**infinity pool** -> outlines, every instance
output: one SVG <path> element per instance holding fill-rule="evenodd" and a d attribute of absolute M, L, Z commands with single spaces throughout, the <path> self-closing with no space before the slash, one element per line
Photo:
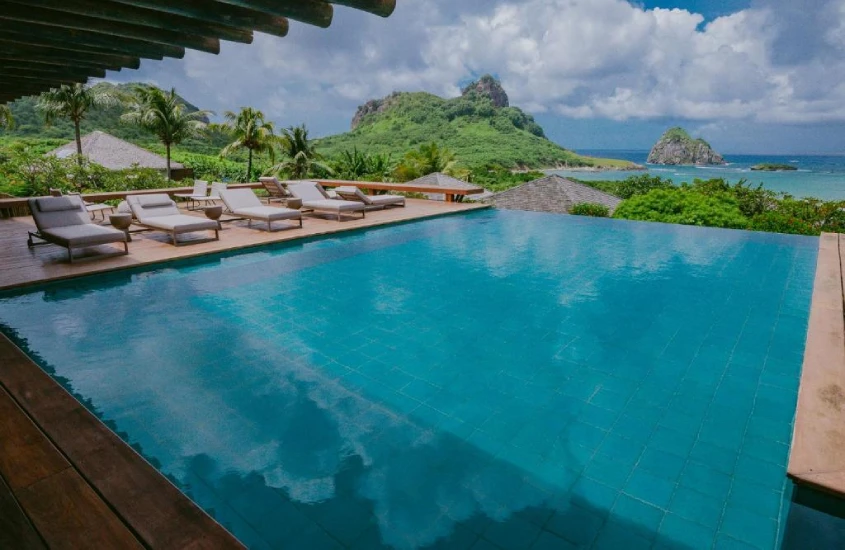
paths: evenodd
<path fill-rule="evenodd" d="M 0 297 L 0 322 L 5 331 L 55 377 L 250 548 L 648 548 L 773 548 L 781 538 L 791 492 L 785 476 L 818 243 L 809 238 L 505 211 L 485 211 L 138 272 L 98 277 Z"/>

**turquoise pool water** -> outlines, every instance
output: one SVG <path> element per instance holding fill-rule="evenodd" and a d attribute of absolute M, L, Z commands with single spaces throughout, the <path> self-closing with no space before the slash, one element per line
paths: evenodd
<path fill-rule="evenodd" d="M 0 296 L 0 322 L 6 332 L 194 499 L 251 548 L 719 548 L 774 548 L 782 535 L 790 493 L 785 475 L 818 243 L 811 238 L 490 210 L 237 255 L 50 286 L 24 294 Z"/>

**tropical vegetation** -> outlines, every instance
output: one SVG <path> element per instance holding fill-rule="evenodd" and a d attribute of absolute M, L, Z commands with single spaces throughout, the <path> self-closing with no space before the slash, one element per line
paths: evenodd
<path fill-rule="evenodd" d="M 129 110 L 122 116 L 122 120 L 136 125 L 154 134 L 165 148 L 166 160 L 166 179 L 171 180 L 171 148 L 174 144 L 178 144 L 189 138 L 201 135 L 207 124 L 208 111 L 188 111 L 178 97 L 174 89 L 167 92 L 155 87 L 147 86 L 137 86 L 135 90 L 135 95 L 129 104 Z"/>
<path fill-rule="evenodd" d="M 329 165 L 323 162 L 323 157 L 317 151 L 315 143 L 309 139 L 308 131 L 304 124 L 299 126 L 294 126 L 283 129 L 279 142 L 280 148 L 285 159 L 270 168 L 269 172 L 275 174 L 287 174 L 293 179 L 302 179 L 312 175 L 330 175 L 334 172 Z"/>
<path fill-rule="evenodd" d="M 8 129 L 12 130 L 15 126 L 15 120 L 10 108 L 8 105 L 2 104 L 0 107 L 0 129 Z"/>
<path fill-rule="evenodd" d="M 620 182 L 581 182 L 625 199 L 614 212 L 614 218 L 670 223 L 808 235 L 818 235 L 822 232 L 845 232 L 845 201 L 824 201 L 816 199 L 798 199 L 790 195 L 765 189 L 762 185 L 752 186 L 745 180 L 732 184 L 722 179 L 699 180 L 677 186 L 660 177 L 643 175 Z"/>
<path fill-rule="evenodd" d="M 265 116 L 262 111 L 248 107 L 244 107 L 237 113 L 226 111 L 224 115 L 226 120 L 225 129 L 232 136 L 233 140 L 221 150 L 221 157 L 227 157 L 239 150 L 246 149 L 248 153 L 246 176 L 245 181 L 252 181 L 253 173 L 253 158 L 254 154 L 266 153 L 271 161 L 275 161 L 275 149 L 276 139 L 273 123 L 265 120 Z"/>
<path fill-rule="evenodd" d="M 115 104 L 119 101 L 110 88 L 93 88 L 81 83 L 65 84 L 41 94 L 36 104 L 36 109 L 43 114 L 45 121 L 48 125 L 60 118 L 68 119 L 73 125 L 77 152 L 77 163 L 82 166 L 81 124 L 91 110 L 96 107 L 107 107 Z"/>
<path fill-rule="evenodd" d="M 610 213 L 609 208 L 603 204 L 593 203 L 578 203 L 572 206 L 570 213 L 573 215 L 577 215 L 593 217 L 609 217 Z"/>

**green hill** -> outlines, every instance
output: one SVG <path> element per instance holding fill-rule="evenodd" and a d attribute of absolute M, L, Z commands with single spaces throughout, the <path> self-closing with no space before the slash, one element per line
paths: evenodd
<path fill-rule="evenodd" d="M 507 95 L 497 80 L 488 75 L 468 86 L 460 97 L 447 100 L 425 92 L 412 93 L 396 92 L 385 98 L 371 101 L 360 107 L 354 118 L 351 132 L 320 139 L 318 145 L 321 153 L 329 157 L 354 148 L 365 153 L 389 154 L 398 159 L 407 151 L 425 143 L 434 142 L 454 152 L 461 163 L 470 167 L 497 164 L 512 168 L 588 167 L 616 169 L 630 168 L 635 166 L 626 161 L 585 157 L 563 148 L 546 138 L 544 132 L 531 115 L 509 105 Z"/>

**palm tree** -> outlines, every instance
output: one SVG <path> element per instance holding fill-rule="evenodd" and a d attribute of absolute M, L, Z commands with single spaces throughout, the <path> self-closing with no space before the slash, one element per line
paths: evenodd
<path fill-rule="evenodd" d="M 434 142 L 421 145 L 418 150 L 413 150 L 406 154 L 406 160 L 415 164 L 422 176 L 437 172 L 447 173 L 455 169 L 456 157 L 454 153 L 447 149 L 440 147 Z"/>
<path fill-rule="evenodd" d="M 10 108 L 7 104 L 2 104 L 0 107 L 0 129 L 7 129 L 12 130 L 15 126 L 15 121 Z"/>
<path fill-rule="evenodd" d="M 92 107 L 105 107 L 117 104 L 118 100 L 110 87 L 104 86 L 87 87 L 82 83 L 65 84 L 41 94 L 35 108 L 44 114 L 46 123 L 51 124 L 56 118 L 67 118 L 71 120 L 74 126 L 77 149 L 78 161 L 81 167 L 82 161 L 82 151 L 80 129 L 80 124 Z"/>
<path fill-rule="evenodd" d="M 263 112 L 249 107 L 243 107 L 238 114 L 227 110 L 224 115 L 227 121 L 224 125 L 235 139 L 221 151 L 221 156 L 226 156 L 239 149 L 244 148 L 248 150 L 248 163 L 246 175 L 246 181 L 250 181 L 252 173 L 253 154 L 265 152 L 269 153 L 271 161 L 275 161 L 275 150 L 273 146 L 275 142 L 273 122 L 265 122 L 265 116 Z"/>
<path fill-rule="evenodd" d="M 273 174 L 282 171 L 288 172 L 293 179 L 304 179 L 315 168 L 330 175 L 333 171 L 329 166 L 322 162 L 322 157 L 318 154 L 314 145 L 309 141 L 307 128 L 303 125 L 296 127 L 284 128 L 278 141 L 283 154 L 287 159 L 269 169 Z"/>
<path fill-rule="evenodd" d="M 123 121 L 135 124 L 155 134 L 159 140 L 166 147 L 167 179 L 171 179 L 171 147 L 186 139 L 200 135 L 207 126 L 207 118 L 212 112 L 203 110 L 187 112 L 184 104 L 172 88 L 168 93 L 154 86 L 136 86 L 135 91 L 135 97 L 130 106 L 130 110 L 121 117 Z"/>

